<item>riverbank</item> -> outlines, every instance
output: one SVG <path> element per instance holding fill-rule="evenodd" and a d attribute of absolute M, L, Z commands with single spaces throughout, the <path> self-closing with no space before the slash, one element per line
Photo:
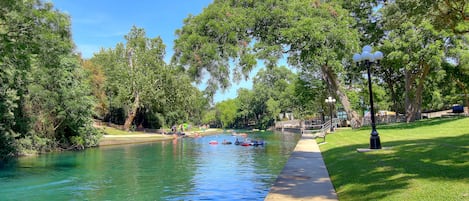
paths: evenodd
<path fill-rule="evenodd" d="M 128 132 L 128 134 L 117 134 L 119 135 L 105 134 L 101 139 L 98 146 L 107 146 L 114 145 L 131 144 L 146 143 L 159 141 L 172 140 L 181 136 L 166 134 L 151 133 L 137 132 Z M 221 129 L 208 129 L 204 131 L 191 131 L 185 132 L 185 137 L 193 137 L 197 134 L 200 136 L 204 136 L 218 134 L 224 131 Z M 106 127 L 101 127 L 106 134 Z"/>

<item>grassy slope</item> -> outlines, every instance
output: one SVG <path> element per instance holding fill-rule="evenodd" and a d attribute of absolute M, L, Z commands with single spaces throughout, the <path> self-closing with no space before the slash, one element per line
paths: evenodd
<path fill-rule="evenodd" d="M 172 139 L 172 137 L 168 135 L 169 136 L 164 136 L 159 134 L 140 132 L 136 131 L 132 132 L 129 132 L 111 127 L 104 126 L 100 127 L 106 135 L 105 137 L 101 138 L 99 145 L 102 146 L 107 145 L 130 144 L 140 143 L 151 142 L 162 140 L 167 140 Z"/>
<path fill-rule="evenodd" d="M 320 146 L 321 150 L 332 180 L 341 201 L 352 200 L 397 200 L 401 201 L 408 200 L 469 200 L 469 118 L 461 119 L 434 119 L 417 122 L 412 124 L 378 125 L 377 129 L 380 134 L 383 147 L 392 147 L 392 150 L 383 150 L 378 152 L 358 153 L 356 148 L 367 148 L 369 143 L 370 127 L 358 130 L 342 130 L 327 136 L 327 143 Z"/>

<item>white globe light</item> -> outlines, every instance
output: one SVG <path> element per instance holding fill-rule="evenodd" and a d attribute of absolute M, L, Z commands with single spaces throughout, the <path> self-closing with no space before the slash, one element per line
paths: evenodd
<path fill-rule="evenodd" d="M 373 57 L 373 54 L 369 52 L 363 52 L 362 55 L 362 59 L 365 60 L 371 61 Z"/>
<path fill-rule="evenodd" d="M 362 59 L 360 54 L 357 53 L 353 55 L 353 61 L 356 62 L 360 62 Z"/>
<path fill-rule="evenodd" d="M 373 55 L 374 60 L 381 60 L 383 57 L 383 53 L 379 51 L 376 51 Z"/>
<path fill-rule="evenodd" d="M 372 47 L 369 45 L 367 45 L 363 47 L 363 52 L 371 52 L 372 51 Z"/>

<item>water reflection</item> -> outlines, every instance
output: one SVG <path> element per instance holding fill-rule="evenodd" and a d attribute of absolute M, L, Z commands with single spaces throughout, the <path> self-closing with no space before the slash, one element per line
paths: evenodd
<path fill-rule="evenodd" d="M 221 143 L 224 139 L 234 142 L 235 138 L 228 134 L 198 138 L 187 138 L 169 141 L 146 144 L 105 147 L 78 152 L 72 152 L 48 154 L 37 157 L 22 158 L 7 165 L 0 170 L 0 200 L 263 200 L 298 140 L 300 136 L 294 134 L 266 133 L 254 133 L 249 137 L 266 139 L 266 146 L 252 147 L 247 147 L 232 145 L 210 145 L 208 141 L 215 140 Z"/>

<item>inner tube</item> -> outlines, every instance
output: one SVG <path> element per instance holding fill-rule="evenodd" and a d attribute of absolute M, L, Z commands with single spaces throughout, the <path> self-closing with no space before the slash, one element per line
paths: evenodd
<path fill-rule="evenodd" d="M 244 142 L 240 145 L 243 146 L 251 146 L 251 144 L 246 142 Z"/>
<path fill-rule="evenodd" d="M 208 143 L 210 144 L 218 144 L 218 142 L 213 140 Z"/>

